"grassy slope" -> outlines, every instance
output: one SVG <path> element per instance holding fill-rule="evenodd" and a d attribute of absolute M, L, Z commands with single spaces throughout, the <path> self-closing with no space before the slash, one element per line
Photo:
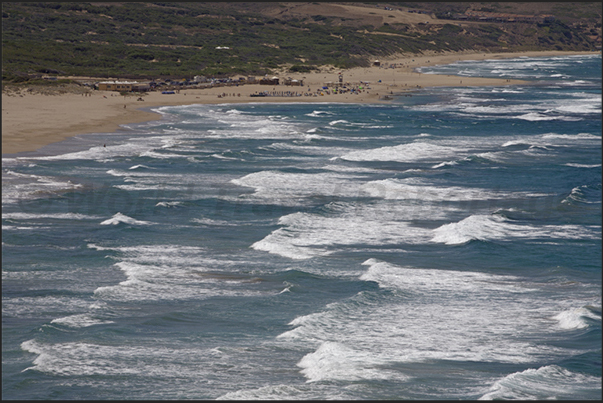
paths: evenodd
<path fill-rule="evenodd" d="M 298 71 L 328 64 L 343 68 L 366 65 L 371 58 L 406 52 L 475 50 L 486 51 L 548 50 L 594 50 L 597 44 L 594 38 L 601 35 L 601 3 L 465 3 L 444 2 L 436 3 L 266 3 L 185 3 L 177 2 L 155 3 L 6 3 L 2 4 L 3 38 L 3 81 L 26 80 L 37 74 L 56 74 L 131 77 L 191 77 L 195 75 L 217 76 L 238 74 L 264 74 L 284 64 Z M 521 23 L 516 24 L 461 22 L 434 18 L 449 12 L 463 12 L 468 9 L 519 14 L 554 14 L 558 19 L 551 24 Z M 432 14 L 406 13 L 401 10 L 416 9 Z M 424 18 L 429 24 L 419 24 Z"/>

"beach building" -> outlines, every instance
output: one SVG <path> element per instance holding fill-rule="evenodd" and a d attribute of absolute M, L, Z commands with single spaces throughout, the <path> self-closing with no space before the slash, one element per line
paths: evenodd
<path fill-rule="evenodd" d="M 137 92 L 145 92 L 150 91 L 150 83 L 134 83 L 136 84 L 132 85 L 132 91 Z"/>
<path fill-rule="evenodd" d="M 284 79 L 283 83 L 284 85 L 295 86 L 303 86 L 303 80 L 293 79 L 291 77 L 287 77 L 289 78 Z"/>
<path fill-rule="evenodd" d="M 131 82 L 125 81 L 105 81 L 98 83 L 98 89 L 105 91 L 131 92 L 135 92 L 150 91 L 150 84 L 148 83 Z"/>
<path fill-rule="evenodd" d="M 261 79 L 259 83 L 261 85 L 279 85 L 279 78 L 277 77 L 267 78 L 269 77 L 265 77 Z"/>

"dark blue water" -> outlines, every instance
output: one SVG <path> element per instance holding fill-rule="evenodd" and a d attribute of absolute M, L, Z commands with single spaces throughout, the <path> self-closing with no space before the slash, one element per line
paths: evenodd
<path fill-rule="evenodd" d="M 427 89 L 378 105 L 313 103 L 196 105 L 158 108 L 162 120 L 123 127 L 118 133 L 79 136 L 36 152 L 3 158 L 2 243 L 3 346 L 2 393 L 5 399 L 600 399 L 601 395 L 601 59 L 599 55 L 482 61 L 432 67 L 421 72 L 529 79 L 529 86 Z"/>

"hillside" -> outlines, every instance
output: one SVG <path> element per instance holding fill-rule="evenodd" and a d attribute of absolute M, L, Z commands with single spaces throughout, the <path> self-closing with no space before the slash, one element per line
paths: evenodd
<path fill-rule="evenodd" d="M 293 71 L 309 71 L 326 64 L 344 68 L 367 65 L 373 58 L 409 53 L 473 50 L 483 52 L 542 50 L 595 50 L 601 47 L 601 3 L 541 3 L 399 2 L 395 3 L 235 2 L 208 3 L 164 2 L 118 2 L 66 3 L 2 2 L 2 20 L 3 82 L 31 80 L 46 75 L 69 75 L 131 78 L 213 76 L 226 76 L 236 74 L 265 74 L 284 66 Z"/>

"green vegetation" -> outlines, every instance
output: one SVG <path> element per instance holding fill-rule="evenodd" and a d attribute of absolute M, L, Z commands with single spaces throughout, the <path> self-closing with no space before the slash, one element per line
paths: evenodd
<path fill-rule="evenodd" d="M 422 26 L 389 22 L 395 16 L 391 13 L 380 26 L 365 25 L 357 19 L 314 14 L 281 16 L 273 10 L 288 10 L 283 3 L 189 3 L 183 2 L 141 3 L 3 2 L 2 7 L 2 21 L 3 81 L 21 81 L 45 74 L 132 78 L 212 76 L 224 76 L 236 74 L 269 74 L 274 69 L 287 65 L 292 72 L 311 71 L 322 65 L 332 65 L 338 68 L 367 66 L 369 59 L 399 53 L 419 53 L 426 50 L 439 51 L 473 49 L 489 49 L 493 51 L 520 49 L 590 50 L 594 45 L 587 35 L 601 33 L 601 13 L 594 14 L 590 3 L 572 3 L 572 8 L 559 3 L 548 3 L 552 8 L 575 19 L 587 16 L 580 25 L 560 19 L 544 24 L 518 24 L 504 27 L 499 24 L 470 24 L 462 28 L 452 23 Z M 469 3 L 384 3 L 396 7 L 415 7 L 442 17 L 465 11 Z M 481 3 L 481 10 L 509 12 L 507 3 Z"/>

